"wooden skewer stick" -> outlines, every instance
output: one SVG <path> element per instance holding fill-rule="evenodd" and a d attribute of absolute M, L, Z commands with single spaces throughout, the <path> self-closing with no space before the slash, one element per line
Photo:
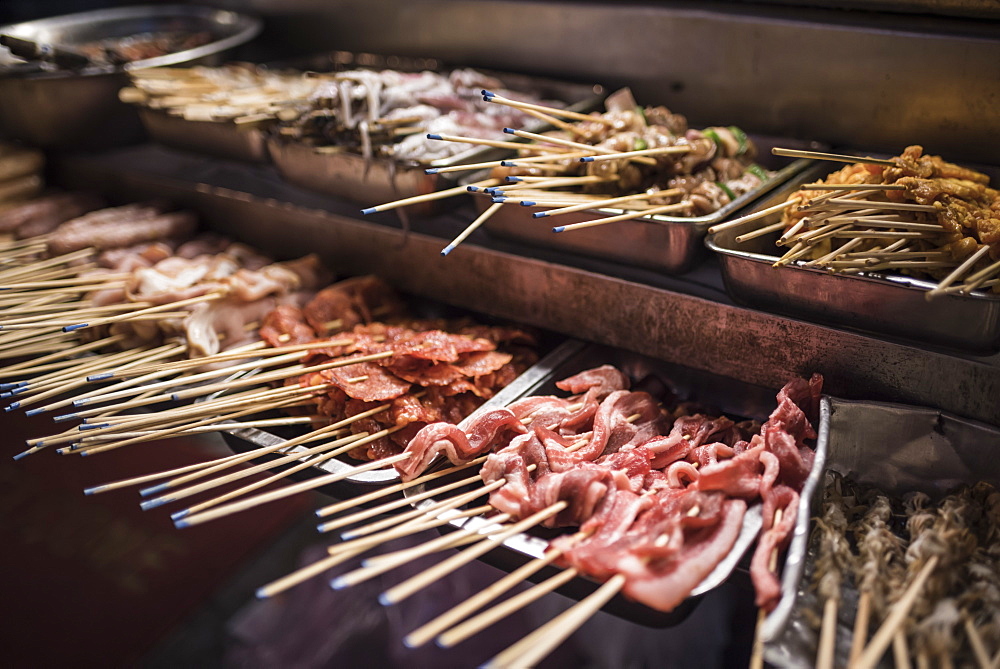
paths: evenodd
<path fill-rule="evenodd" d="M 87 290 L 94 290 L 91 284 L 100 284 L 117 285 L 122 284 L 131 276 L 127 272 L 117 274 L 108 274 L 81 276 L 67 279 L 12 283 L 6 284 L 0 287 L 0 296 L 5 291 L 17 289 L 32 289 L 81 287 Z"/>
<path fill-rule="evenodd" d="M 651 156 L 662 155 L 685 154 L 691 151 L 691 146 L 675 146 L 663 147 L 613 153 L 579 158 L 580 162 L 596 162 L 610 160 L 625 159 L 637 156 Z"/>
<path fill-rule="evenodd" d="M 318 532 L 326 532 L 348 526 L 366 519 L 377 516 L 404 506 L 410 505 L 462 487 L 466 485 L 474 484 L 480 479 L 478 474 L 445 485 L 436 487 L 415 495 L 395 500 L 317 525 Z M 469 463 L 460 467 L 450 468 L 440 475 L 449 474 L 473 465 Z M 472 462 L 480 463 L 484 461 L 486 457 L 480 458 Z M 408 484 L 398 484 L 403 487 Z M 320 509 L 317 515 L 324 510 Z"/>
<path fill-rule="evenodd" d="M 93 319 L 85 323 L 80 323 L 63 328 L 69 331 L 89 327 L 111 324 L 135 319 L 140 316 L 151 314 L 163 314 L 159 312 L 171 311 L 179 307 L 217 300 L 225 297 L 225 291 L 214 291 L 207 294 L 138 310 L 130 314 Z"/>
<path fill-rule="evenodd" d="M 372 534 L 390 527 L 434 513 L 456 507 L 476 499 L 491 492 L 504 484 L 507 480 L 501 479 L 471 491 L 438 501 L 422 508 L 416 508 L 404 513 L 394 515 L 388 518 L 359 527 L 341 534 L 342 539 L 354 539 Z M 466 484 L 474 483 L 471 478 Z"/>
<path fill-rule="evenodd" d="M 522 582 L 551 563 L 563 553 L 559 549 L 550 549 L 540 558 L 528 562 L 464 601 L 408 634 L 403 640 L 406 647 L 414 648 L 422 646 L 438 635 Z M 447 647 L 444 638 L 440 642 Z"/>
<path fill-rule="evenodd" d="M 479 188 L 493 186 L 500 183 L 500 179 L 488 179 L 472 183 L 468 186 L 459 186 L 438 191 L 422 195 L 415 196 L 370 207 L 362 210 L 362 214 L 368 215 L 373 213 L 386 211 L 414 204 L 432 201 L 466 193 L 470 186 Z"/>
<path fill-rule="evenodd" d="M 261 599 L 272 597 L 324 572 L 328 569 L 366 552 L 388 540 L 411 534 L 431 528 L 433 526 L 414 523 L 365 539 L 330 546 L 330 555 L 259 588 L 256 592 L 256 596 Z M 489 507 L 480 507 L 459 514 L 455 517 L 474 513 L 483 513 Z M 451 518 L 445 520 L 434 521 L 435 525 L 450 522 Z"/>
<path fill-rule="evenodd" d="M 487 541 L 483 537 L 493 536 L 505 528 L 503 523 L 510 519 L 510 514 L 502 513 L 494 517 L 487 519 L 488 525 L 478 528 L 470 528 L 466 527 L 428 541 L 416 547 L 405 549 L 396 553 L 379 556 L 375 560 L 365 561 L 362 566 L 331 581 L 330 586 L 334 589 L 341 589 L 351 587 L 411 562 L 415 559 L 437 552 L 453 545 L 457 541 Z M 454 515 L 455 511 L 450 511 L 443 515 Z"/>
<path fill-rule="evenodd" d="M 708 228 L 707 233 L 712 234 L 743 225 L 743 224 L 766 217 L 796 205 L 800 204 L 800 200 L 796 198 L 761 210 L 729 221 L 717 224 Z"/>
<path fill-rule="evenodd" d="M 568 568 L 524 591 L 490 608 L 443 633 L 439 636 L 437 641 L 439 645 L 445 648 L 450 648 L 501 620 L 562 586 L 570 581 L 578 574 L 578 570 L 574 568 Z"/>
<path fill-rule="evenodd" d="M 614 121 L 598 115 L 590 115 L 568 110 L 555 108 L 538 104 L 519 101 L 497 95 L 489 91 L 483 91 L 484 101 L 522 109 L 531 109 L 552 115 L 575 120 L 600 123 L 609 127 L 614 125 Z"/>
<path fill-rule="evenodd" d="M 487 208 L 440 252 L 442 256 L 447 256 L 473 232 L 494 214 L 499 210 L 502 205 L 501 203 L 494 203 Z"/>
<path fill-rule="evenodd" d="M 388 495 L 408 489 L 412 487 L 426 483 L 482 463 L 486 456 L 482 456 L 470 462 L 443 470 L 424 475 L 406 482 L 385 487 L 363 495 L 317 509 L 315 513 L 317 517 L 326 517 Z M 409 503 L 408 499 L 404 497 L 403 501 Z"/>
<path fill-rule="evenodd" d="M 140 443 L 156 439 L 162 439 L 188 429 L 210 424 L 222 420 L 233 419 L 243 416 L 258 413 L 263 410 L 283 407 L 299 403 L 302 398 L 293 396 L 289 398 L 287 397 L 264 404 L 217 416 L 213 416 L 190 423 L 185 423 L 181 425 L 160 430 L 156 434 L 126 439 L 97 446 L 93 446 L 81 451 L 81 455 L 87 455 L 114 450 L 135 443 Z"/>
<path fill-rule="evenodd" d="M 567 502 L 560 501 L 508 527 L 505 531 L 486 539 L 458 554 L 453 556 L 391 588 L 381 595 L 380 600 L 385 605 L 398 603 L 420 590 L 450 573 L 455 569 L 487 553 L 508 538 L 540 523 L 567 507 Z"/>
<path fill-rule="evenodd" d="M 939 283 L 937 287 L 924 295 L 929 300 L 943 293 L 945 289 L 965 274 L 984 256 L 990 251 L 990 245 L 982 245 L 976 252 L 971 255 L 960 265 Z"/>
<path fill-rule="evenodd" d="M 522 109 L 525 113 L 566 132 L 568 132 L 579 137 L 586 137 L 587 133 L 577 125 L 569 123 L 544 112 L 532 109 Z"/>
<path fill-rule="evenodd" d="M 891 611 L 863 651 L 853 669 L 875 669 L 878 663 L 891 642 L 894 635 L 905 621 L 916 599 L 920 594 L 926 581 L 938 563 L 938 555 L 930 558 L 904 593 L 893 607 Z"/>
<path fill-rule="evenodd" d="M 435 168 L 427 168 L 424 170 L 426 174 L 440 174 L 487 169 L 501 167 L 504 161 L 496 160 L 490 161 Z"/>
<path fill-rule="evenodd" d="M 385 458 L 363 465 L 353 467 L 348 471 L 316 477 L 312 479 L 254 496 L 178 520 L 174 525 L 179 528 L 189 527 L 245 510 L 263 504 L 326 485 L 354 475 L 400 462 L 411 456 L 410 452 Z M 386 436 L 398 427 L 379 431 L 355 443 L 355 446 L 360 446 Z"/>
<path fill-rule="evenodd" d="M 240 497 L 307 468 L 316 466 L 327 460 L 354 448 L 356 443 L 369 436 L 369 432 L 360 432 L 320 446 L 286 455 L 273 462 L 265 463 L 202 483 L 201 485 L 177 491 L 170 495 L 170 501 L 237 480 L 253 473 L 269 469 L 296 460 L 303 460 L 299 464 L 219 496 L 194 505 L 172 515 L 172 519 L 176 520 L 205 510 L 227 501 Z M 157 498 L 143 503 L 144 509 L 164 503 Z M 200 488 L 194 492 L 188 492 L 195 488 Z"/>
<path fill-rule="evenodd" d="M 352 344 L 354 340 L 344 339 L 306 343 L 272 348 L 268 348 L 264 342 L 260 342 L 235 350 L 223 352 L 211 355 L 152 366 L 136 368 L 125 372 L 115 372 L 108 376 L 93 380 L 107 380 L 117 378 L 126 378 L 147 373 L 151 371 L 159 371 L 169 369 L 180 370 L 223 362 L 228 362 L 250 358 L 267 358 L 296 352 L 304 354 L 312 350 L 330 347 L 344 346 Z M 231 366 L 226 370 L 232 370 Z"/>
<path fill-rule="evenodd" d="M 658 214 L 680 211 L 687 209 L 691 202 L 683 201 L 678 203 L 654 207 L 647 209 L 639 210 L 619 215 L 562 226 L 553 227 L 553 232 L 557 233 L 590 227 L 598 226 L 610 223 L 641 218 Z"/>
<path fill-rule="evenodd" d="M 20 363 L 6 366 L 0 371 L 0 378 L 8 378 L 20 373 L 31 374 L 32 370 L 45 363 L 65 358 L 65 355 L 58 353 L 47 355 Z M 125 337 L 122 335 L 112 335 L 112 336 L 84 344 L 73 344 L 74 350 L 74 354 L 88 352 L 118 343 Z"/>
<path fill-rule="evenodd" d="M 803 150 L 788 149 L 776 147 L 772 149 L 772 154 L 780 156 L 802 158 L 808 158 L 820 160 L 825 160 L 837 162 L 874 164 L 878 165 L 895 166 L 896 162 L 893 160 L 879 159 L 868 157 L 863 157 Z"/>
<path fill-rule="evenodd" d="M 882 202 L 875 201 L 843 198 L 831 198 L 824 203 L 826 207 L 851 208 L 857 207 L 884 210 L 910 211 L 929 212 L 933 213 L 940 210 L 932 205 L 925 205 L 910 203 Z"/>
<path fill-rule="evenodd" d="M 739 244 L 752 239 L 783 230 L 785 225 L 783 221 L 779 221 L 742 235 L 736 236 L 735 241 Z"/>
<path fill-rule="evenodd" d="M 280 426 L 303 425 L 314 424 L 320 422 L 326 422 L 327 418 L 319 416 L 307 416 L 253 420 L 247 421 L 229 421 L 186 429 L 179 434 L 201 434 L 251 428 L 260 428 Z M 80 443 L 86 445 L 97 442 L 102 442 L 122 438 L 157 435 L 158 430 L 141 430 L 110 435 L 102 435 L 86 436 L 80 439 Z M 119 419 L 106 417 L 105 422 L 115 422 Z"/>
<path fill-rule="evenodd" d="M 590 175 L 586 176 L 571 176 L 563 177 L 555 176 L 533 177 L 509 177 L 508 182 L 502 186 L 493 188 L 493 192 L 499 196 L 504 196 L 509 192 L 531 190 L 543 190 L 553 188 L 599 183 L 606 183 L 610 181 L 614 181 L 616 177 L 607 176 Z M 553 197 L 557 198 L 559 193 L 551 193 Z"/>
<path fill-rule="evenodd" d="M 498 669 L 510 667 L 533 667 L 559 645 L 617 594 L 625 584 L 625 576 L 617 573 L 593 593 L 503 651 L 483 665 L 484 669 Z"/>
<path fill-rule="evenodd" d="M 670 197 L 684 194 L 683 189 L 669 189 L 669 190 L 640 193 L 590 202 L 582 203 L 541 212 L 536 212 L 531 215 L 535 218 L 550 217 L 588 209 L 606 207 L 612 205 L 628 202 L 640 202 L 655 197 Z"/>
<path fill-rule="evenodd" d="M 763 669 L 763 658 L 764 644 L 761 634 L 764 622 L 766 618 L 766 611 L 761 607 L 758 612 L 751 658 L 749 665 L 750 669 Z M 769 560 L 769 570 L 775 573 L 777 569 L 778 548 L 776 545 L 772 550 Z M 772 527 L 780 524 L 783 514 L 783 509 L 778 508 L 775 512 Z"/>
<path fill-rule="evenodd" d="M 84 490 L 84 495 L 92 495 L 115 490 L 161 479 L 168 476 L 172 476 L 198 470 L 210 466 L 214 463 L 229 461 L 237 458 L 242 454 L 235 454 L 221 458 L 173 469 L 111 482 L 90 487 Z"/>
<path fill-rule="evenodd" d="M 552 149 L 551 153 L 534 156 L 528 156 L 512 158 L 499 161 L 500 166 L 521 166 L 524 164 L 535 164 L 562 161 L 569 161 L 590 155 L 594 155 L 594 151 L 590 150 L 573 151 L 564 151 L 560 148 L 548 147 L 540 147 L 547 149 Z"/>
<path fill-rule="evenodd" d="M 518 151 L 527 150 L 535 152 L 549 152 L 562 151 L 566 151 L 558 146 L 543 146 L 526 143 L 465 137 L 457 136 L 448 134 L 432 133 L 427 135 L 428 139 L 470 144 L 479 145 L 495 148 L 510 149 Z M 575 145 L 579 148 L 587 145 Z M 558 144 L 555 142 L 546 142 L 552 144 Z"/>
<path fill-rule="evenodd" d="M 894 190 L 905 190 L 906 186 L 899 184 L 851 184 L 843 183 L 839 184 L 817 183 L 815 184 L 807 184 L 800 186 L 800 190 L 849 190 L 860 191 L 867 190 L 871 191 Z"/>
<path fill-rule="evenodd" d="M 589 145 L 571 141 L 556 137 L 539 134 L 511 128 L 504 128 L 504 132 L 521 138 L 533 140 L 537 142 L 553 144 L 579 150 L 588 150 L 595 154 L 606 155 L 620 153 L 603 147 Z M 657 162 L 654 158 L 638 155 L 640 156 L 626 156 L 624 159 L 651 166 L 655 166 Z"/>
<path fill-rule="evenodd" d="M 963 612 L 963 624 L 973 652 L 980 669 L 991 669 L 991 660 L 979 631 L 967 613 Z"/>

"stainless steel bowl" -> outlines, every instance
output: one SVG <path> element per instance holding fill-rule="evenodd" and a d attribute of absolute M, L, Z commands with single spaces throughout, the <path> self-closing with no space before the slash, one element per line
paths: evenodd
<path fill-rule="evenodd" d="M 211 42 L 195 48 L 129 63 L 120 70 L 85 70 L 81 72 L 41 72 L 0 77 L 0 134 L 38 146 L 69 148 L 93 148 L 127 143 L 142 138 L 142 128 L 135 109 L 117 100 L 118 91 L 129 82 L 125 71 L 168 65 L 219 64 L 227 52 L 253 39 L 263 27 L 259 19 L 234 12 L 186 5 L 128 7 L 90 11 L 0 27 L 0 32 L 39 42 L 71 47 L 99 40 L 166 31 L 209 32 L 213 38 Z M 0 54 L 0 67 L 20 62 L 4 50 Z"/>

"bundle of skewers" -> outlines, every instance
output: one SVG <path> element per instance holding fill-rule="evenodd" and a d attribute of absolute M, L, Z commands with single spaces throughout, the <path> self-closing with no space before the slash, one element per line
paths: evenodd
<path fill-rule="evenodd" d="M 291 120 L 308 111 L 310 97 L 319 82 L 305 77 L 299 72 L 276 71 L 250 64 L 236 63 L 218 67 L 168 68 L 151 68 L 130 72 L 131 86 L 122 89 L 118 96 L 123 101 L 193 121 L 232 122 L 241 127 L 268 125 L 283 120 Z"/>
<path fill-rule="evenodd" d="M 944 161 L 939 156 L 925 155 L 921 146 L 909 146 L 900 156 L 882 159 L 776 149 L 775 153 L 851 163 L 820 181 L 805 185 L 781 204 L 710 228 L 709 233 L 758 221 L 766 221 L 780 211 L 782 219 L 736 237 L 738 243 L 778 233 L 777 245 L 788 250 L 773 264 L 778 267 L 793 263 L 841 274 L 901 274 L 929 279 L 937 285 L 927 293 L 928 299 L 945 294 L 967 294 L 979 290 L 1000 291 L 1000 192 L 990 187 L 988 175 Z"/>
<path fill-rule="evenodd" d="M 961 487 L 935 503 L 924 493 L 908 493 L 900 499 L 829 471 L 821 518 L 816 521 L 811 557 L 813 592 L 800 601 L 819 632 L 816 666 L 877 667 L 889 651 L 895 667 L 959 666 L 992 667 L 1000 663 L 1000 592 L 996 559 L 1000 538 L 997 524 L 1000 495 L 992 485 L 982 482 Z M 846 602 L 856 602 L 856 606 L 842 607 Z M 838 635 L 838 609 L 841 627 Z"/>
<path fill-rule="evenodd" d="M 778 407 L 764 425 L 697 411 L 702 407 L 668 396 L 666 407 L 647 392 L 629 390 L 629 378 L 607 365 L 579 373 L 556 384 L 569 396 L 530 396 L 502 408 L 479 413 L 460 427 L 434 422 L 421 430 L 393 462 L 404 482 L 320 509 L 321 531 L 348 528 L 327 557 L 260 588 L 259 597 L 273 596 L 393 540 L 459 521 L 460 529 L 406 550 L 374 556 L 330 583 L 335 589 L 350 587 L 408 564 L 411 560 L 459 547 L 467 548 L 384 592 L 380 599 L 385 605 L 401 602 L 461 566 L 489 552 L 505 540 L 535 528 L 565 528 L 546 552 L 407 636 L 405 643 L 415 647 L 436 639 L 443 646 L 455 645 L 581 575 L 602 583 L 591 595 L 493 659 L 487 666 L 533 666 L 620 592 L 658 611 L 672 611 L 725 559 L 734 549 L 751 505 L 763 512 L 763 531 L 750 569 L 761 608 L 771 610 L 780 595 L 776 577 L 777 557 L 794 525 L 799 491 L 811 470 L 813 429 L 821 383 L 819 378 L 792 381 L 778 393 Z M 515 596 L 497 602 L 511 588 L 553 564 L 562 568 L 553 576 Z M 409 494 L 371 507 L 375 501 L 403 491 Z M 358 525 L 392 511 L 395 515 Z"/>
<path fill-rule="evenodd" d="M 684 217 L 709 215 L 757 188 L 773 175 L 755 163 L 756 148 L 744 132 L 735 126 L 689 129 L 686 118 L 663 107 L 639 107 L 627 88 L 607 97 L 605 113 L 583 114 L 515 100 L 483 89 L 483 102 L 529 112 L 558 129 L 540 134 L 505 127 L 504 133 L 524 141 L 495 140 L 432 132 L 426 137 L 446 143 L 470 144 L 517 151 L 518 155 L 512 159 L 426 169 L 434 174 L 490 169 L 490 178 L 474 182 L 465 188 L 456 187 L 363 209 L 368 214 L 459 195 L 466 190 L 492 199 L 492 204 L 443 250 L 445 256 L 505 204 L 541 208 L 532 215 L 539 218 L 612 207 L 626 212 L 553 228 L 555 233 L 662 214 Z"/>

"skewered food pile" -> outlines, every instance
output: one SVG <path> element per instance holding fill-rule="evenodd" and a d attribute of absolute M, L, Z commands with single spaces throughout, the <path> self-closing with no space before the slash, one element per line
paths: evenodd
<path fill-rule="evenodd" d="M 756 188 L 771 176 L 768 172 L 755 163 L 756 147 L 743 131 L 736 126 L 695 129 L 689 127 L 686 118 L 662 106 L 638 106 L 627 88 L 606 99 L 607 111 L 558 130 L 544 133 L 536 140 L 544 144 L 547 138 L 569 141 L 593 147 L 590 155 L 536 164 L 517 164 L 511 168 L 495 168 L 492 175 L 500 177 L 547 177 L 554 180 L 569 177 L 593 177 L 593 181 L 582 181 L 578 191 L 615 197 L 636 193 L 636 199 L 621 207 L 649 207 L 684 203 L 670 212 L 675 215 L 692 217 L 710 214 Z M 499 187 L 494 189 L 520 198 L 559 199 L 560 188 L 573 187 L 572 182 L 544 193 L 539 190 L 544 182 L 534 186 L 520 182 L 524 188 Z M 500 95 L 489 93 L 485 99 L 494 102 L 505 99 Z"/>
<path fill-rule="evenodd" d="M 759 231 L 783 231 L 778 244 L 789 249 L 774 265 L 779 266 L 798 260 L 806 265 L 840 273 L 889 272 L 930 278 L 939 284 L 927 296 L 989 288 L 996 293 L 1000 288 L 1000 192 L 990 187 L 988 175 L 944 161 L 940 156 L 926 155 L 921 147 L 914 144 L 892 159 L 861 159 L 792 194 L 785 203 L 781 221 Z M 758 234 L 750 233 L 744 236 L 748 240 Z M 832 159 L 851 161 L 847 156 Z"/>
<path fill-rule="evenodd" d="M 138 104 L 192 121 L 234 121 L 239 124 L 269 123 L 283 117 L 294 118 L 308 108 L 308 100 L 318 82 L 297 72 L 274 71 L 249 64 L 236 63 L 218 67 L 168 68 L 151 68 L 130 73 L 132 87 L 122 89 L 118 96 L 124 101 Z"/>
<path fill-rule="evenodd" d="M 240 125 L 279 125 L 274 132 L 289 140 L 299 140 L 324 151 L 352 151 L 368 158 L 383 157 L 401 161 L 426 163 L 453 155 L 464 148 L 430 141 L 423 135 L 428 132 L 462 133 L 481 138 L 501 131 L 504 126 L 520 127 L 532 118 L 530 114 L 513 108 L 483 108 L 475 103 L 482 87 L 504 87 L 499 79 L 471 69 L 456 69 L 444 74 L 428 71 L 410 73 L 393 70 L 355 69 L 326 74 L 271 70 L 247 64 L 233 64 L 222 67 L 168 68 L 147 69 L 132 74 L 132 87 L 121 90 L 121 99 L 194 121 L 234 121 Z M 516 99 L 538 103 L 538 99 L 527 93 L 504 91 Z"/>
<path fill-rule="evenodd" d="M 572 393 L 571 397 L 535 396 L 478 416 L 464 431 L 441 422 L 422 429 L 406 448 L 411 457 L 395 465 L 404 478 L 414 478 L 440 453 L 458 466 L 492 450 L 481 470 L 482 481 L 492 488 L 489 505 L 515 521 L 563 505 L 542 522 L 547 527 L 578 527 L 580 532 L 553 542 L 562 562 L 601 581 L 621 573 L 626 594 L 658 610 L 671 611 L 729 553 L 740 531 L 748 503 L 763 501 L 764 529 L 751 569 L 759 606 L 771 610 L 780 596 L 777 580 L 768 565 L 772 550 L 783 545 L 794 525 L 799 491 L 810 471 L 813 452 L 805 443 L 817 435 L 809 422 L 817 419 L 821 378 L 791 381 L 778 395 L 779 406 L 763 426 L 688 411 L 691 405 L 680 404 L 668 413 L 649 393 L 628 391 L 629 379 L 615 368 L 604 365 L 561 381 L 557 387 Z M 773 522 L 777 511 L 783 512 L 778 523 Z"/>
<path fill-rule="evenodd" d="M 265 318 L 259 335 L 274 346 L 313 342 L 333 335 L 326 324 L 333 320 L 341 331 L 330 346 L 313 350 L 303 360 L 303 364 L 315 365 L 352 355 L 370 356 L 383 354 L 381 359 L 310 373 L 293 381 L 305 387 L 325 386 L 315 411 L 336 421 L 358 416 L 388 404 L 388 409 L 351 423 L 351 432 L 373 434 L 390 428 L 394 432 L 350 453 L 358 459 L 375 460 L 399 454 L 423 425 L 440 420 L 458 423 L 537 360 L 535 335 L 519 328 L 479 325 L 468 320 L 418 319 L 408 317 L 401 301 L 389 287 L 375 277 L 361 277 L 341 282 L 318 292 L 301 310 L 293 306 L 280 307 Z"/>
<path fill-rule="evenodd" d="M 858 594 L 849 667 L 876 667 L 891 641 L 897 667 L 914 657 L 918 666 L 989 666 L 1000 645 L 1000 585 L 995 557 L 1000 546 L 1000 493 L 985 481 L 962 487 L 934 503 L 925 493 L 910 493 L 896 499 L 874 487 L 843 478 L 830 471 L 823 504 L 824 513 L 814 532 L 813 582 L 818 584 L 818 597 L 806 600 L 814 608 L 850 589 Z M 833 645 L 820 649 L 818 663 L 833 661 Z M 814 610 L 811 617 L 818 624 L 820 617 Z"/>

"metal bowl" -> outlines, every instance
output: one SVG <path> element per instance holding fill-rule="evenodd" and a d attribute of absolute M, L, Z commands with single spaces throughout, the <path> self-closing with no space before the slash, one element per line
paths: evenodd
<path fill-rule="evenodd" d="M 94 148 L 127 143 L 142 138 L 142 127 L 135 109 L 117 100 L 118 90 L 129 83 L 125 71 L 167 65 L 219 64 L 225 53 L 253 39 L 263 27 L 260 20 L 243 14 L 197 6 L 163 5 L 159 6 L 139 6 L 90 11 L 0 27 L 0 32 L 35 41 L 71 47 L 94 41 L 162 31 L 209 32 L 213 38 L 211 42 L 195 48 L 129 63 L 121 69 L 110 70 L 93 68 L 77 72 L 33 72 L 0 76 L 0 134 L 38 146 L 69 148 Z M 4 50 L 0 55 L 0 67 L 21 62 Z"/>

